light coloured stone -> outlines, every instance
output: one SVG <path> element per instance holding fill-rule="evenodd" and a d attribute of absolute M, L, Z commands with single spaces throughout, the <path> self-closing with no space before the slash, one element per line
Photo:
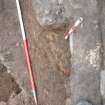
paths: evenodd
<path fill-rule="evenodd" d="M 45 29 L 46 27 L 52 29 L 50 28 L 54 28 L 54 29 L 62 26 L 67 23 L 67 20 L 69 16 L 68 16 L 65 14 L 66 12 L 67 11 L 65 6 L 67 5 L 64 5 L 65 3 L 65 0 L 32 0 L 33 2 L 33 9 L 34 9 L 36 14 L 35 14 L 37 19 L 41 26 L 43 26 Z M 66 1 L 67 2 L 69 3 L 69 1 Z"/>
<path fill-rule="evenodd" d="M 67 98 L 66 101 L 66 105 L 70 105 L 71 103 L 71 98 Z"/>
<path fill-rule="evenodd" d="M 84 101 L 80 101 L 77 105 L 92 105 L 92 104 L 88 102 L 83 100 Z"/>
<path fill-rule="evenodd" d="M 100 86 L 101 95 L 102 95 L 104 99 L 105 97 L 105 71 L 104 69 L 101 73 Z"/>

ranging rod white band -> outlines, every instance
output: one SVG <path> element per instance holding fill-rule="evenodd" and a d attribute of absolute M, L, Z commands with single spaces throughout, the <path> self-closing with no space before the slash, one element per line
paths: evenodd
<path fill-rule="evenodd" d="M 19 3 L 19 0 L 16 0 L 16 2 L 18 13 L 20 24 L 22 34 L 23 40 L 26 40 L 25 31 L 23 22 L 22 17 L 21 11 Z"/>
<path fill-rule="evenodd" d="M 83 18 L 81 17 L 75 22 L 74 27 L 80 26 L 79 25 L 83 22 Z"/>
<path fill-rule="evenodd" d="M 33 90 L 33 94 L 36 105 L 38 105 L 37 100 L 36 92 L 37 91 Z"/>

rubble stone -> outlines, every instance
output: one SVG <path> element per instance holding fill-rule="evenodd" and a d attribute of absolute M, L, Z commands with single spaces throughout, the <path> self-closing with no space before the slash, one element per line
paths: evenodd
<path fill-rule="evenodd" d="M 49 28 L 50 25 L 50 28 L 55 28 L 53 29 L 63 26 L 66 22 L 67 24 L 67 19 L 70 17 L 66 15 L 66 10 L 67 12 L 65 5 L 66 7 L 65 2 L 68 2 L 69 4 L 69 1 L 61 0 L 33 0 L 33 9 L 35 10 L 36 16 L 37 19 L 41 26 L 48 28 Z"/>

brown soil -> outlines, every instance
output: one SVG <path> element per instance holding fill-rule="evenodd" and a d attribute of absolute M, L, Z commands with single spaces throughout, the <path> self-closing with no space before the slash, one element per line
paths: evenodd
<path fill-rule="evenodd" d="M 70 72 L 69 67 L 70 69 L 70 56 L 68 44 L 64 39 L 64 35 L 63 34 L 65 30 L 65 28 L 51 31 L 45 30 L 39 25 L 35 18 L 35 14 L 32 10 L 32 4 L 30 0 L 23 0 L 21 1 L 21 5 L 23 12 L 23 17 L 25 25 L 25 27 L 27 31 L 28 40 L 30 45 L 31 55 L 34 73 L 35 73 L 37 82 L 38 95 L 39 105 L 65 105 L 66 94 L 65 81 L 65 77 L 66 79 Z"/>
<path fill-rule="evenodd" d="M 14 96 L 20 93 L 21 91 L 20 87 L 19 86 L 16 82 L 14 78 L 8 73 L 7 74 L 7 69 L 4 65 L 0 63 L 0 101 L 8 102 L 6 101 L 8 101 L 10 96 L 13 94 L 14 94 Z"/>

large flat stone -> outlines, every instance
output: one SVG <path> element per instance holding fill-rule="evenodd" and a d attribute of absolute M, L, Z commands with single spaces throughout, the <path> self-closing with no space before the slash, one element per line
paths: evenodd
<path fill-rule="evenodd" d="M 100 83 L 100 78 L 101 62 L 102 60 L 100 50 L 101 52 L 101 36 L 99 28 L 100 26 L 98 25 L 99 19 L 98 21 L 99 16 L 98 9 L 99 9 L 98 5 L 99 5 L 97 1 L 95 0 L 82 1 L 80 0 L 78 2 L 74 0 L 70 0 L 73 5 L 74 9 L 73 10 L 75 17 L 81 16 L 84 18 L 84 22 L 83 23 L 73 35 L 73 51 L 71 61 L 72 67 L 72 71 L 70 79 L 71 97 L 71 105 L 75 105 L 79 100 L 87 100 L 91 102 L 96 105 L 97 105 L 101 104 Z"/>

